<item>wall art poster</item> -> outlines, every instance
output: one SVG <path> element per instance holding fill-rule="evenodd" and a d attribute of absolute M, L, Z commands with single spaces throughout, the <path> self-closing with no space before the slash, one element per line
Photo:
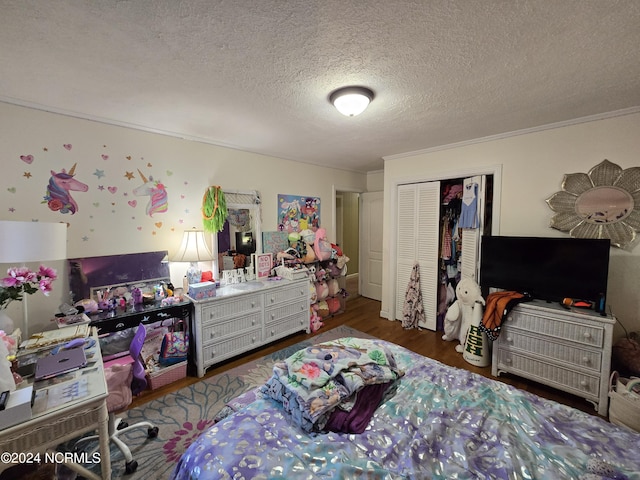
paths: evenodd
<path fill-rule="evenodd" d="M 294 232 L 298 232 L 308 229 L 315 231 L 320 227 L 320 198 L 307 196 L 278 194 L 278 230 L 289 233 Z"/>
<path fill-rule="evenodd" d="M 289 247 L 288 236 L 287 232 L 279 231 L 272 232 L 262 232 L 262 249 L 263 253 L 271 253 L 275 257 L 277 253 L 285 250 Z"/>

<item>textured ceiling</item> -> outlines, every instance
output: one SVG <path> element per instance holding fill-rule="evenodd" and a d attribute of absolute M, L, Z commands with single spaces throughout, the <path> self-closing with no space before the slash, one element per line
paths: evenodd
<path fill-rule="evenodd" d="M 0 0 L 0 100 L 289 159 L 363 172 L 382 169 L 384 157 L 640 106 L 640 1 L 636 0 L 394 0 L 98 0 Z M 340 115 L 327 101 L 329 93 L 340 86 L 363 84 L 374 90 L 377 97 L 362 115 L 350 118 Z"/>

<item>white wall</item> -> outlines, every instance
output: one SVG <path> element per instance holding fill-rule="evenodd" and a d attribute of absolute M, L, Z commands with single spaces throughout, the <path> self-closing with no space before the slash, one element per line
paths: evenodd
<path fill-rule="evenodd" d="M 0 103 L 0 150 L 3 172 L 0 182 L 0 220 L 68 222 L 68 258 L 167 250 L 171 253 L 179 246 L 183 230 L 202 226 L 200 209 L 207 186 L 219 185 L 226 190 L 258 190 L 262 198 L 262 231 L 276 230 L 277 225 L 277 194 L 289 194 L 319 197 L 321 201 L 321 225 L 326 228 L 329 239 L 333 239 L 334 213 L 332 209 L 335 181 L 339 179 L 340 187 L 355 191 L 366 191 L 367 175 L 305 164 L 152 133 L 109 125 L 7 104 Z M 88 185 L 88 191 L 71 194 L 80 207 L 74 215 L 50 210 L 43 200 L 52 170 L 71 169 L 75 163 L 74 178 Z M 58 305 L 67 298 L 67 277 L 55 282 L 53 296 L 45 301 L 40 294 L 29 296 L 30 325 L 47 326 Z M 165 185 L 169 198 L 167 211 L 149 216 L 145 210 L 149 197 L 134 195 L 132 190 L 143 183 L 138 170 L 146 177 L 161 181 Z M 9 313 L 21 320 L 21 305 L 14 301 Z M 1 265 L 0 276 L 11 265 Z M 64 273 L 65 262 L 55 266 Z"/>
<path fill-rule="evenodd" d="M 390 272 L 390 240 L 394 232 L 395 213 L 390 211 L 391 197 L 395 195 L 395 184 L 401 179 L 413 178 L 446 177 L 447 173 L 496 165 L 502 165 L 502 185 L 496 185 L 501 191 L 501 204 L 499 234 L 559 237 L 569 235 L 549 227 L 549 222 L 553 213 L 544 200 L 560 189 L 564 173 L 586 172 L 605 159 L 626 168 L 640 166 L 640 114 L 632 114 L 495 140 L 386 161 L 384 173 L 385 207 L 384 211 L 383 278 L 387 279 L 383 284 L 382 316 L 390 318 L 395 290 Z M 640 246 L 629 250 L 611 249 L 608 291 L 608 301 L 619 320 L 630 331 L 640 329 Z M 617 325 L 615 333 L 620 336 L 622 329 Z"/>

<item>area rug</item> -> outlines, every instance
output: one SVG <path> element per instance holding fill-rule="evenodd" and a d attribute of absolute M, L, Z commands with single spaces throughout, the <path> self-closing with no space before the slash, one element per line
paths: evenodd
<path fill-rule="evenodd" d="M 212 425 L 216 416 L 230 400 L 265 383 L 271 377 L 273 364 L 308 346 L 347 336 L 368 338 L 372 336 L 346 326 L 339 326 L 286 348 L 176 391 L 139 407 L 131 409 L 121 415 L 130 425 L 147 419 L 159 427 L 158 437 L 154 439 L 147 439 L 145 428 L 123 435 L 123 440 L 131 447 L 133 458 L 139 463 L 136 472 L 125 475 L 123 454 L 115 448 L 111 448 L 112 478 L 125 480 L 150 479 L 165 479 L 169 477 L 174 466 L 184 451 L 198 436 Z"/>

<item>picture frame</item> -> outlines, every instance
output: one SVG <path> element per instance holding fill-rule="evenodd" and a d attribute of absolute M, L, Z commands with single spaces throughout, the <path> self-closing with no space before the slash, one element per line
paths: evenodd
<path fill-rule="evenodd" d="M 252 262 L 254 266 L 256 279 L 268 278 L 270 274 L 273 267 L 273 257 L 271 253 L 265 253 L 261 254 L 253 254 Z"/>

